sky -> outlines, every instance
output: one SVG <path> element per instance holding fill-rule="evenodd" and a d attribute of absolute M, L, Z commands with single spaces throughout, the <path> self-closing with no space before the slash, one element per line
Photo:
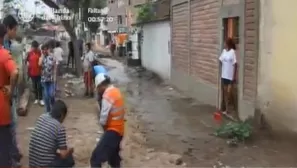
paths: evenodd
<path fill-rule="evenodd" d="M 22 4 L 23 7 L 26 12 L 35 13 L 36 11 L 36 14 L 47 14 L 45 15 L 51 19 L 55 18 L 54 17 L 54 15 L 50 7 L 49 7 L 42 2 L 42 0 L 13 0 L 20 3 L 18 4 Z M 3 1 L 5 0 L 0 0 L 0 9 L 4 8 L 3 7 Z M 40 3 L 39 4 L 37 7 L 35 4 L 36 1 Z"/>
<path fill-rule="evenodd" d="M 34 10 L 33 9 L 34 14 L 36 9 L 36 14 L 45 14 L 52 19 L 54 18 L 54 15 L 50 7 L 49 7 L 42 2 L 42 0 L 22 0 L 20 1 L 24 1 L 24 6 L 27 11 L 31 11 L 31 13 L 33 8 Z M 38 2 L 40 5 L 35 6 L 35 2 Z"/>

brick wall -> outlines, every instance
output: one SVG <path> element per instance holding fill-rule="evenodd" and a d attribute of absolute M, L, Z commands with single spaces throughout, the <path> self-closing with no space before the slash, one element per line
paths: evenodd
<path fill-rule="evenodd" d="M 172 59 L 173 68 L 177 70 L 181 70 L 192 76 L 196 79 L 202 80 L 212 85 L 217 85 L 218 65 L 217 61 L 218 57 L 218 28 L 217 23 L 220 1 L 218 0 L 195 0 L 191 2 L 190 12 L 191 10 L 190 19 L 191 22 L 189 27 L 189 15 L 188 4 L 186 3 L 173 7 L 172 12 L 172 37 L 173 61 Z M 188 56 L 190 51 L 190 57 Z"/>
<path fill-rule="evenodd" d="M 209 83 L 213 85 L 217 85 L 218 67 L 218 48 L 219 46 L 218 41 L 219 37 L 218 26 L 218 15 L 220 4 L 220 0 L 196 0 L 191 2 L 191 24 L 190 28 L 191 34 L 190 40 L 191 52 L 190 64 L 191 63 L 190 73 L 194 78 L 202 80 Z"/>
<path fill-rule="evenodd" d="M 188 12 L 189 12 L 187 3 L 183 3 L 175 6 L 173 6 L 172 11 L 172 68 L 176 70 L 179 70 L 187 74 L 189 74 L 189 59 L 188 38 L 188 33 L 189 29 L 188 24 Z"/>
<path fill-rule="evenodd" d="M 178 6 L 173 6 L 172 11 L 172 68 L 175 70 L 180 70 L 190 75 L 195 79 L 201 80 L 211 85 L 215 86 L 218 81 L 218 65 L 217 58 L 218 60 L 219 39 L 218 20 L 220 8 L 220 0 L 191 0 L 190 16 L 189 13 L 188 4 L 184 3 Z M 245 39 L 244 43 L 245 47 L 244 66 L 243 96 L 245 100 L 251 101 L 255 100 L 257 83 L 257 65 L 258 55 L 257 44 L 258 38 L 257 5 L 257 0 L 245 0 L 245 31 L 244 29 Z M 191 23 L 189 24 L 188 18 L 190 18 Z"/>
<path fill-rule="evenodd" d="M 256 5 L 258 0 L 245 0 L 245 47 L 244 68 L 244 77 L 243 96 L 245 100 L 249 100 L 251 101 L 255 100 L 256 95 L 257 79 L 257 62 L 258 58 L 257 45 L 258 38 L 257 35 L 257 31 L 258 29 Z"/>

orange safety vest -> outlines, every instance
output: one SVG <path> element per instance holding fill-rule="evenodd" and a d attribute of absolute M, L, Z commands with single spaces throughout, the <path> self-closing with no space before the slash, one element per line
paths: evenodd
<path fill-rule="evenodd" d="M 11 123 L 10 103 L 10 98 L 5 95 L 3 91 L 3 87 L 10 84 L 9 81 L 10 83 L 9 79 L 10 77 L 5 68 L 5 63 L 11 59 L 12 59 L 9 53 L 10 52 L 2 47 L 0 49 L 0 126 L 3 125 L 7 125 Z"/>
<path fill-rule="evenodd" d="M 108 88 L 103 95 L 104 96 L 102 97 L 114 105 L 112 107 L 108 117 L 106 126 L 106 130 L 111 130 L 116 132 L 123 136 L 124 132 L 124 127 L 125 123 L 124 119 L 125 111 L 124 106 L 124 102 L 123 98 L 119 89 L 114 87 L 110 87 L 112 88 Z"/>

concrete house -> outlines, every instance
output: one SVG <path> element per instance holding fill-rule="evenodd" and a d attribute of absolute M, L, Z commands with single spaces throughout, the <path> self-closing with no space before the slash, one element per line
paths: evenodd
<path fill-rule="evenodd" d="M 227 37 L 231 37 L 235 39 L 237 43 L 237 53 L 239 68 L 237 91 L 238 95 L 237 108 L 239 118 L 245 119 L 250 116 L 254 116 L 256 108 L 257 92 L 258 55 L 259 13 L 259 0 L 171 0 L 171 37 L 172 45 L 171 49 L 172 57 L 171 82 L 176 86 L 190 95 L 207 104 L 218 106 L 220 98 L 220 70 L 218 58 L 223 48 L 223 42 Z"/>
<path fill-rule="evenodd" d="M 119 28 L 123 27 L 127 27 L 127 18 L 126 11 L 127 5 L 124 0 L 108 0 L 107 3 L 107 7 L 109 8 L 107 16 L 113 18 L 113 21 L 108 23 L 107 28 L 109 32 L 113 32 L 118 31 Z"/>
<path fill-rule="evenodd" d="M 297 40 L 297 20 L 296 9 L 297 1 L 291 0 L 282 1 L 276 0 L 261 0 L 260 6 L 261 12 L 260 18 L 259 55 L 258 81 L 257 98 L 257 108 L 265 117 L 272 129 L 283 132 L 292 132 L 296 134 L 297 130 L 297 81 L 296 76 L 297 68 L 296 64 L 297 58 L 297 52 L 296 48 Z"/>
<path fill-rule="evenodd" d="M 125 0 L 125 1 L 127 5 L 126 11 L 127 15 L 127 27 L 129 31 L 129 39 L 132 43 L 132 52 L 130 57 L 128 60 L 128 65 L 134 66 L 135 65 L 140 65 L 141 63 L 141 43 L 142 35 L 141 28 L 134 24 L 138 21 L 137 20 L 138 12 L 141 6 L 148 2 L 148 0 Z"/>
<path fill-rule="evenodd" d="M 153 12 L 151 13 L 154 14 L 154 19 L 136 24 L 142 28 L 143 37 L 141 45 L 142 50 L 141 51 L 141 60 L 142 66 L 156 73 L 165 79 L 169 79 L 171 70 L 171 60 L 170 47 L 171 39 L 170 16 L 170 0 L 160 0 L 152 3 Z"/>

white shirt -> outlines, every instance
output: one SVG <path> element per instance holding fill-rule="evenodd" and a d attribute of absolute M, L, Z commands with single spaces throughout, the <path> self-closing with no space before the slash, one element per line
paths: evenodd
<path fill-rule="evenodd" d="M 100 125 L 101 125 L 105 126 L 107 122 L 109 114 L 113 106 L 114 105 L 104 98 L 100 101 L 102 101 L 101 105 L 102 105 L 100 112 L 98 116 L 99 116 L 99 121 Z M 115 87 L 112 85 L 110 86 L 105 90 L 104 94 L 109 90 Z"/>
<path fill-rule="evenodd" d="M 236 50 L 230 49 L 228 52 L 225 48 L 219 58 L 220 62 L 221 60 L 222 65 L 222 69 L 221 78 L 231 80 L 233 80 L 235 67 L 234 65 L 237 63 L 235 51 Z"/>
<path fill-rule="evenodd" d="M 91 51 L 90 51 L 86 53 L 83 59 L 83 62 L 84 72 L 90 71 L 89 70 L 91 62 L 93 62 L 95 58 L 95 56 L 93 52 Z"/>
<path fill-rule="evenodd" d="M 54 51 L 54 57 L 56 61 L 57 64 L 59 64 L 59 62 L 63 61 L 63 49 L 61 47 L 57 47 L 56 49 L 55 47 L 53 53 Z"/>

